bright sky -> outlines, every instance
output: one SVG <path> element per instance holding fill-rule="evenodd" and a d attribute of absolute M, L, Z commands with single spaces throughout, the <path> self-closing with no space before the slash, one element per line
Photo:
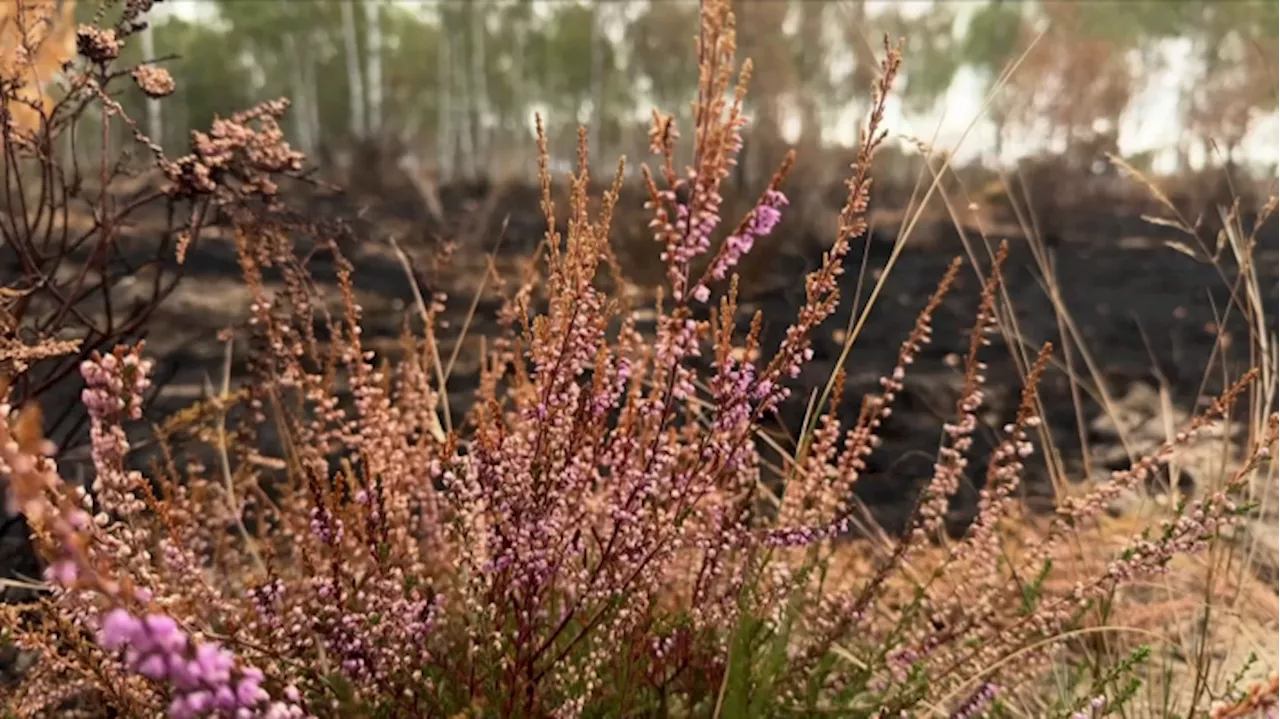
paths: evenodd
<path fill-rule="evenodd" d="M 954 150 L 957 160 L 962 162 L 991 148 L 995 126 L 982 119 L 985 97 L 981 79 L 972 71 L 962 67 L 942 103 L 932 112 L 907 114 L 894 97 L 888 102 L 886 122 L 893 133 L 928 140 L 935 138 L 935 148 Z M 1186 41 L 1168 41 L 1165 50 L 1168 61 L 1164 70 L 1149 77 L 1147 86 L 1132 103 L 1123 120 L 1118 140 L 1121 154 L 1127 155 L 1154 151 L 1156 171 L 1172 170 L 1174 160 L 1173 149 L 1181 133 L 1178 88 L 1179 80 L 1189 69 Z M 1280 114 L 1271 112 L 1258 118 L 1241 148 L 1245 160 L 1266 164 L 1276 162 L 1280 152 Z M 214 17 L 212 6 L 202 0 L 180 0 L 157 5 L 155 9 L 192 19 Z M 847 111 L 825 130 L 830 139 L 852 144 L 861 118 Z M 868 13 L 873 14 L 896 3 L 911 13 L 926 13 L 936 0 L 868 0 Z M 1006 159 L 1012 159 L 1039 149 L 1035 141 L 1018 142 L 1014 140 L 1006 144 Z M 947 0 L 961 4 L 961 19 L 986 0 Z M 794 138 L 799 128 L 799 118 L 793 118 L 783 130 Z M 1197 146 L 1193 146 L 1191 161 L 1194 166 L 1204 162 Z M 427 0 L 391 0 L 400 5 L 422 6 Z"/>
<path fill-rule="evenodd" d="M 1120 153 L 1125 156 L 1153 151 L 1156 172 L 1172 171 L 1175 162 L 1174 149 L 1182 132 L 1179 83 L 1190 70 L 1189 41 L 1175 40 L 1164 43 L 1165 68 L 1147 78 L 1147 85 L 1133 101 L 1122 120 L 1118 141 Z M 894 97 L 886 106 L 887 123 L 898 133 L 926 140 L 936 137 L 935 147 L 953 150 L 961 162 L 988 149 L 994 138 L 994 125 L 982 118 L 986 96 L 981 78 L 971 70 L 963 67 L 958 73 L 944 101 L 937 104 L 935 111 L 925 114 L 906 114 Z M 1264 164 L 1276 162 L 1280 152 L 1280 115 L 1273 111 L 1256 119 L 1249 135 L 1242 144 L 1241 152 L 1247 160 Z M 910 14 L 927 12 L 936 0 L 869 0 L 868 14 L 896 3 Z M 1039 149 L 1030 143 L 1010 142 L 1005 149 L 1005 159 L 1012 159 Z M 947 0 L 961 6 L 958 22 L 967 22 L 968 15 L 983 4 L 986 0 Z M 1205 160 L 1198 144 L 1193 144 L 1189 161 L 1197 167 Z M 857 128 L 857 117 L 842 118 L 841 127 Z M 841 141 L 851 141 L 853 130 L 840 132 Z"/>
<path fill-rule="evenodd" d="M 994 141 L 995 125 L 985 119 L 983 109 L 987 91 L 981 78 L 969 68 L 961 68 L 944 100 L 929 113 L 907 113 L 895 97 L 891 97 L 886 108 L 886 122 L 896 133 L 929 141 L 936 137 L 935 148 L 954 150 L 958 160 L 963 161 L 989 149 Z M 1185 61 L 1175 56 L 1170 68 L 1149 79 L 1149 85 L 1131 105 L 1123 118 L 1118 140 L 1120 154 L 1128 155 L 1152 151 L 1157 152 L 1156 167 L 1158 171 L 1172 170 L 1174 161 L 1173 150 L 1181 132 L 1178 85 L 1178 78 L 1185 70 Z M 1247 156 L 1274 162 L 1280 149 L 1277 137 L 1280 127 L 1276 112 L 1258 119 L 1243 147 Z M 1011 139 L 1005 147 L 1005 160 L 1025 155 L 1037 149 L 1038 141 Z M 859 119 L 850 113 L 842 118 L 836 137 L 845 142 L 852 141 L 853 131 Z M 1193 146 L 1191 162 L 1197 165 L 1202 162 L 1198 146 Z M 798 119 L 792 131 L 798 133 Z"/>

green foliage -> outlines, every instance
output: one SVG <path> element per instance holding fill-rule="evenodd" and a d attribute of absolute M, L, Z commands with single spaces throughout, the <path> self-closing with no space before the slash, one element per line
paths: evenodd
<path fill-rule="evenodd" d="M 543 79 L 542 90 L 558 101 L 557 105 L 576 108 L 590 93 L 592 80 L 590 64 L 587 60 L 595 34 L 593 30 L 594 14 L 591 8 L 576 4 L 558 4 L 552 11 L 551 18 L 539 39 L 533 61 L 537 77 Z M 605 67 L 613 66 L 613 51 L 610 47 L 606 53 Z"/>
<path fill-rule="evenodd" d="M 388 106 L 400 115 L 417 117 L 422 119 L 435 117 L 440 96 L 438 77 L 433 60 L 437 57 L 438 47 L 442 40 L 440 27 L 402 6 L 389 6 L 384 8 L 385 18 L 384 27 L 387 35 L 384 53 L 385 68 L 384 75 Z M 490 85 L 491 97 L 507 97 L 510 90 L 503 85 L 499 93 Z"/>
<path fill-rule="evenodd" d="M 962 48 L 957 46 L 968 38 L 958 38 L 956 31 L 956 14 L 953 6 L 940 6 L 933 11 L 909 18 L 899 11 L 891 13 L 888 19 L 890 35 L 905 37 L 904 53 L 915 61 L 906 76 L 902 94 L 908 108 L 917 111 L 928 111 L 943 98 L 952 84 L 961 64 L 955 61 Z"/>
<path fill-rule="evenodd" d="M 972 17 L 960 45 L 960 58 L 962 62 L 975 68 L 992 81 L 998 76 L 1006 64 L 1014 58 L 1014 53 L 1020 39 L 1024 10 L 1020 4 L 998 0 L 982 6 Z"/>
<path fill-rule="evenodd" d="M 628 30 L 628 51 L 639 76 L 645 79 L 653 105 L 664 108 L 669 112 L 685 112 L 694 87 L 693 74 L 694 64 L 692 60 L 697 26 L 697 5 L 689 2 L 670 2 L 663 12 L 642 12 Z"/>
<path fill-rule="evenodd" d="M 455 135 L 465 126 L 497 133 L 505 147 L 525 146 L 534 109 L 545 107 L 551 127 L 587 123 L 604 143 L 603 152 L 635 152 L 642 135 L 635 122 L 657 106 L 688 121 L 698 6 L 696 0 L 630 0 L 623 2 L 493 0 L 418 6 L 378 2 L 382 35 L 382 132 L 423 143 Z M 1160 43 L 1176 37 L 1192 41 L 1192 54 L 1205 63 L 1203 80 L 1188 87 L 1187 113 L 1200 112 L 1194 132 L 1211 136 L 1238 133 L 1249 114 L 1237 109 L 1217 129 L 1207 109 L 1220 101 L 1201 94 L 1235 75 L 1246 60 L 1276 66 L 1277 4 L 1258 0 L 1195 2 L 1148 0 L 1054 5 L 1039 1 L 994 0 L 971 7 L 938 2 L 925 13 L 888 5 L 872 12 L 861 0 L 838 3 L 791 2 L 765 13 L 762 6 L 743 6 L 744 28 L 757 16 L 781 28 L 743 33 L 740 50 L 757 64 L 748 112 L 766 126 L 797 110 L 806 136 L 831 124 L 862 97 L 868 78 L 867 39 L 883 33 L 904 39 L 910 66 L 899 93 L 908 112 L 931 112 L 964 67 L 992 85 L 1040 29 L 1138 51 L 1144 68 L 1157 69 L 1167 60 Z M 166 146 L 186 142 L 174 127 L 195 124 L 259 100 L 282 96 L 313 105 L 313 132 L 331 148 L 352 137 L 351 77 L 341 4 L 319 0 L 203 0 L 216 12 L 216 23 L 170 17 L 156 25 L 156 54 L 182 56 L 167 63 L 177 82 L 177 97 L 168 104 Z M 1012 112 L 1036 83 L 1007 86 L 991 112 L 999 125 L 1023 120 Z M 370 60 L 365 13 L 354 13 L 355 43 L 362 68 Z M 1273 83 L 1237 101 L 1265 112 L 1277 106 Z M 440 42 L 448 42 L 456 67 L 440 66 Z M 131 111 L 142 111 L 142 96 L 136 92 L 121 98 Z M 97 3 L 77 6 L 82 20 L 92 19 Z M 125 46 L 126 58 L 141 61 L 136 41 Z M 300 125 L 292 120 L 285 129 L 296 144 Z M 553 145 L 565 149 L 570 138 L 556 136 Z M 477 17 L 483 24 L 478 38 L 473 31 Z"/>

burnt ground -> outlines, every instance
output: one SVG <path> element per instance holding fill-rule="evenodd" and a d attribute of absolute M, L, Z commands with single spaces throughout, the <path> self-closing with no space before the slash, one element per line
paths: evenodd
<path fill-rule="evenodd" d="M 1111 395 L 1121 397 L 1140 387 L 1167 383 L 1175 406 L 1190 412 L 1220 385 L 1220 369 L 1201 384 L 1219 336 L 1219 316 L 1230 304 L 1232 269 L 1223 277 L 1214 266 L 1168 247 L 1166 241 L 1181 238 L 1172 230 L 1144 221 L 1138 214 L 1104 204 L 1076 210 L 1068 227 L 1053 233 L 1051 253 L 1063 300 Z M 419 271 L 424 290 L 448 293 L 445 339 L 461 324 L 484 270 L 485 256 L 501 233 L 496 265 L 500 273 L 512 278 L 546 229 L 533 188 L 516 187 L 488 196 L 482 187 L 443 188 L 443 222 L 434 218 L 411 190 L 367 198 L 308 192 L 290 200 L 306 217 L 342 219 L 356 237 L 343 248 L 355 264 L 355 284 L 365 311 L 365 337 L 376 351 L 391 351 L 413 303 L 410 284 L 385 238 L 393 235 L 423 269 L 445 239 L 456 243 L 453 262 L 445 272 Z M 857 495 L 888 531 L 901 529 L 914 501 L 915 488 L 930 475 L 942 423 L 950 419 L 960 379 L 955 360 L 965 354 L 980 281 L 967 263 L 959 283 L 935 318 L 934 341 L 919 355 Z M 206 239 L 186 258 L 184 283 L 155 314 L 147 332 L 148 352 L 157 362 L 158 389 L 149 416 L 158 419 L 201 396 L 206 379 L 220 376 L 223 348 L 214 338 L 219 329 L 242 324 L 248 308 L 232 244 L 225 236 Z M 898 347 L 953 256 L 965 254 L 958 230 L 941 218 L 918 226 L 899 258 L 849 358 L 843 416 L 852 422 L 862 399 L 892 367 Z M 987 224 L 993 242 L 1008 238 L 1012 249 L 1004 277 L 1028 354 L 1045 339 L 1059 347 L 1041 392 L 1047 424 L 1073 477 L 1083 477 L 1083 458 L 1070 386 L 1065 372 L 1059 324 L 1026 239 L 1011 222 Z M 803 300 L 803 274 L 818 265 L 825 243 L 806 223 L 791 218 L 743 269 L 743 322 L 758 309 L 764 316 L 764 348 L 775 347 Z M 840 335 L 854 301 L 862 302 L 889 257 L 898 226 L 890 213 L 882 213 L 869 240 L 856 244 L 843 283 L 842 306 L 815 339 L 815 359 L 796 383 L 793 397 L 778 418 L 784 428 L 799 428 L 810 393 L 825 383 L 841 350 Z M 1013 416 L 1020 387 L 1009 349 L 999 337 L 985 352 L 989 400 L 971 466 L 982 467 L 995 431 Z M 618 252 L 627 271 L 639 285 L 657 280 L 657 245 L 645 239 L 641 190 L 632 188 L 615 222 Z M 477 381 L 476 337 L 495 333 L 499 297 L 492 289 L 483 295 L 450 383 L 450 404 L 455 418 L 465 412 Z M 1265 303 L 1274 309 L 1277 299 L 1276 225 L 1274 218 L 1263 229 L 1256 258 Z M 1225 324 L 1229 374 L 1239 374 L 1248 362 L 1248 333 L 1236 309 Z M 1116 438 L 1096 428 L 1101 405 L 1082 391 L 1090 452 L 1114 447 Z M 83 427 L 73 436 L 54 436 L 68 450 L 62 464 L 71 476 L 84 476 Z M 1052 495 L 1047 473 L 1033 462 L 1025 491 L 1032 500 Z M 70 386 L 41 400 L 48 415 L 77 398 L 80 387 Z M 974 507 L 975 489 L 967 486 L 955 500 L 954 519 L 961 523 Z M 144 224 L 132 228 L 122 243 L 146 247 L 154 230 Z M 316 280 L 327 291 L 335 289 L 332 262 L 316 265 Z M 7 550 L 0 560 L 10 570 L 31 571 Z M 868 269 L 859 294 L 859 267 L 864 251 Z M 977 230 L 967 228 L 981 256 L 986 257 Z M 1086 370 L 1078 352 L 1073 359 L 1078 373 Z M 1276 332 L 1276 315 L 1266 318 L 1270 333 Z"/>

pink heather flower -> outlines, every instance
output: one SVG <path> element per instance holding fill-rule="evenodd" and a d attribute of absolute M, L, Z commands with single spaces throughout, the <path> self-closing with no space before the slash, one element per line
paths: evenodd
<path fill-rule="evenodd" d="M 154 681 L 170 683 L 174 689 L 168 715 L 174 719 L 191 719 L 208 715 L 212 710 L 223 716 L 233 714 L 238 717 L 302 717 L 302 710 L 293 704 L 276 703 L 266 706 L 270 695 L 260 686 L 264 678 L 262 671 L 250 666 L 236 668 L 234 654 L 214 643 L 201 643 L 193 647 L 188 636 L 172 617 L 161 614 L 150 614 L 140 619 L 123 608 L 114 608 L 103 617 L 98 639 L 100 645 L 109 651 L 119 652 L 126 668 Z"/>
<path fill-rule="evenodd" d="M 1092 719 L 1106 705 L 1106 697 L 1103 695 L 1099 695 L 1092 698 L 1089 702 L 1088 707 L 1088 711 L 1081 710 L 1071 714 L 1070 719 Z"/>
<path fill-rule="evenodd" d="M 145 481 L 139 472 L 126 470 L 124 459 L 129 450 L 129 440 L 122 426 L 124 420 L 141 418 L 143 395 L 151 385 L 148 375 L 152 367 L 152 361 L 141 358 L 142 344 L 129 348 L 120 345 L 111 353 L 103 355 L 96 353 L 89 359 L 81 363 L 80 370 L 86 386 L 82 393 L 82 400 L 89 414 L 92 455 L 96 476 L 92 485 L 98 507 L 103 516 L 114 515 L 125 520 L 146 507 L 139 490 Z"/>
<path fill-rule="evenodd" d="M 742 232 L 731 235 L 725 240 L 724 246 L 707 273 L 710 279 L 716 281 L 723 280 L 728 274 L 753 247 L 756 240 L 768 236 L 781 220 L 781 208 L 790 203 L 785 195 L 779 191 L 771 189 L 767 191 L 759 204 L 755 207 L 751 216 Z"/>
<path fill-rule="evenodd" d="M 972 719 L 982 715 L 995 700 L 999 688 L 991 682 L 984 682 L 975 692 L 951 714 L 951 719 Z"/>
<path fill-rule="evenodd" d="M 98 642 L 107 650 L 114 651 L 128 644 L 138 631 L 141 623 L 124 609 L 119 608 L 111 610 L 104 618 Z"/>
<path fill-rule="evenodd" d="M 318 507 L 311 510 L 310 527 L 313 534 L 322 541 L 328 544 L 337 544 L 341 542 L 344 536 L 344 526 L 341 520 L 333 517 L 327 510 Z"/>
<path fill-rule="evenodd" d="M 68 558 L 64 558 L 56 561 L 49 565 L 45 571 L 45 576 L 48 581 L 68 587 L 75 583 L 79 575 L 78 568 L 74 561 Z"/>
<path fill-rule="evenodd" d="M 111 28 L 101 28 L 81 23 L 77 29 L 77 48 L 80 53 L 92 61 L 105 64 L 117 58 L 121 52 L 122 42 L 118 37 L 115 30 Z"/>
<path fill-rule="evenodd" d="M 81 372 L 86 384 L 82 399 L 93 416 L 98 419 L 105 419 L 117 412 L 127 412 L 128 418 L 137 419 L 141 417 L 142 396 L 151 385 L 148 375 L 153 365 L 151 361 L 140 357 L 141 346 L 126 350 L 121 346 L 113 353 L 87 360 L 81 363 Z"/>

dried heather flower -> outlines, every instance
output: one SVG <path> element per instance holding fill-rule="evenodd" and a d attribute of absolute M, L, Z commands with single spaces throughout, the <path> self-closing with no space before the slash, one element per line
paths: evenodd
<path fill-rule="evenodd" d="M 133 23 L 148 13 L 156 2 L 160 2 L 162 0 L 127 0 L 122 15 L 122 22 L 127 23 Z"/>
<path fill-rule="evenodd" d="M 14 376 L 23 373 L 32 365 L 41 360 L 65 355 L 78 351 L 82 342 L 78 340 L 65 340 L 45 339 L 34 342 L 27 342 L 17 337 L 0 337 L 0 375 Z"/>
<path fill-rule="evenodd" d="M 77 30 L 77 51 L 93 62 L 101 64 L 109 63 L 118 57 L 123 43 L 117 37 L 116 31 L 111 28 L 102 28 L 91 25 L 81 24 Z"/>
<path fill-rule="evenodd" d="M 751 71 L 750 62 L 744 63 L 730 101 L 736 35 L 727 3 L 704 6 L 701 23 L 699 96 L 704 99 L 697 107 L 695 149 L 698 166 L 686 168 L 683 179 L 676 174 L 674 155 L 674 124 L 670 118 L 655 112 L 650 133 L 650 149 L 664 157 L 663 176 L 668 187 L 660 191 L 647 167 L 643 169 L 649 195 L 646 207 L 655 213 L 650 225 L 655 231 L 655 239 L 664 244 L 663 259 L 674 299 L 681 304 L 690 297 L 703 303 L 709 296 L 708 279 L 722 279 L 752 245 L 755 239 L 771 231 L 778 221 L 780 208 L 787 200 L 776 190 L 790 163 L 790 155 L 764 196 L 736 232 L 727 239 L 704 281 L 691 284 L 690 264 L 711 249 L 711 236 L 721 221 L 721 187 L 742 148 L 741 128 L 747 123 L 742 110 Z"/>
<path fill-rule="evenodd" d="M 215 118 L 210 132 L 193 132 L 191 153 L 175 160 L 162 159 L 158 162 L 170 183 L 168 190 L 172 196 L 185 198 L 210 194 L 223 203 L 249 196 L 273 198 L 279 190 L 271 175 L 300 172 L 305 156 L 289 147 L 278 121 L 289 107 L 289 101 L 283 98 L 259 104 L 250 110 L 236 113 L 229 118 Z"/>
<path fill-rule="evenodd" d="M 1266 680 L 1252 683 L 1243 696 L 1232 701 L 1222 702 L 1213 708 L 1210 715 L 1214 719 L 1241 719 L 1261 714 L 1269 718 L 1276 716 L 1276 710 L 1280 700 L 1280 675 L 1273 671 Z"/>
<path fill-rule="evenodd" d="M 983 386 L 985 378 L 979 356 L 981 349 L 990 343 L 988 336 L 997 329 L 996 301 L 1001 269 L 1008 256 L 1008 244 L 1004 241 L 997 250 L 990 275 L 984 284 L 978 311 L 971 335 L 962 389 L 956 404 L 956 420 L 943 426 L 948 439 L 941 449 L 939 459 L 934 468 L 934 474 L 922 493 L 913 534 L 917 542 L 935 535 L 942 527 L 950 500 L 959 488 L 968 464 L 967 454 L 972 445 L 972 436 L 978 425 L 977 413 L 984 400 Z"/>
<path fill-rule="evenodd" d="M 166 68 L 148 64 L 138 66 L 131 75 L 138 87 L 149 97 L 156 99 L 165 97 L 173 93 L 175 89 L 175 84 L 171 75 Z"/>
<path fill-rule="evenodd" d="M 141 417 L 143 394 L 150 386 L 149 373 L 153 362 L 140 356 L 143 348 L 140 344 L 130 349 L 121 346 L 105 356 L 97 353 L 81 364 L 81 372 L 86 384 L 81 397 L 91 420 L 90 433 L 96 476 L 93 486 L 100 510 L 125 517 L 135 514 L 145 508 L 139 490 L 146 481 L 139 472 L 125 469 L 124 459 L 129 449 L 129 441 L 121 424 L 126 419 L 137 419 Z"/>

